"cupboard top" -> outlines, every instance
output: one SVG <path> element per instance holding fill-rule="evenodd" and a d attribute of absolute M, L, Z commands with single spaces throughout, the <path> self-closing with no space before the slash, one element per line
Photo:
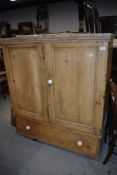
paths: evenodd
<path fill-rule="evenodd" d="M 32 42 L 34 43 L 50 41 L 52 42 L 56 41 L 60 41 L 64 42 L 71 41 L 76 42 L 80 40 L 90 40 L 103 41 L 107 41 L 107 42 L 113 39 L 114 37 L 114 35 L 110 33 L 98 33 L 94 34 L 88 33 L 59 33 L 57 34 L 46 34 L 30 35 L 19 35 L 15 37 L 11 38 L 1 38 L 0 40 L 0 44 L 6 44 L 23 43 L 32 43 Z"/>

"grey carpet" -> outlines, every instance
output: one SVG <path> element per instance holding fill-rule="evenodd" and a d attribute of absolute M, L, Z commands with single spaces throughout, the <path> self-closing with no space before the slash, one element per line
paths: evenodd
<path fill-rule="evenodd" d="M 105 165 L 101 164 L 105 156 L 107 148 L 107 145 L 103 144 L 102 147 L 99 159 L 98 160 L 94 160 L 78 154 L 61 149 L 60 148 L 37 141 L 36 142 L 30 139 L 20 135 L 16 133 L 16 131 L 14 127 L 10 125 L 10 103 L 8 97 L 5 101 L 0 95 L 0 175 L 117 175 L 117 156 L 113 155 L 110 161 Z"/>

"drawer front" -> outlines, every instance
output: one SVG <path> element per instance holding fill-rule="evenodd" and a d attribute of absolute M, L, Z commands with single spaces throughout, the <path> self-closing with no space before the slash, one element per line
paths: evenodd
<path fill-rule="evenodd" d="M 17 117 L 19 118 L 16 118 L 16 124 L 17 132 L 19 133 L 30 137 L 42 141 L 64 148 L 86 155 L 90 157 L 97 158 L 98 156 L 100 144 L 100 137 L 97 137 L 92 135 L 88 135 L 76 132 L 74 132 L 70 130 L 65 130 L 62 128 L 55 127 L 51 127 L 47 125 L 41 124 L 35 120 L 34 121 L 32 120 L 21 117 L 22 118 Z"/>

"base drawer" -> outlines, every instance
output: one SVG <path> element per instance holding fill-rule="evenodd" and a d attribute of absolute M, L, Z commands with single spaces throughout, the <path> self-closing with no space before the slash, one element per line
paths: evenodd
<path fill-rule="evenodd" d="M 87 135 L 79 132 L 74 132 L 70 130 L 56 127 L 50 127 L 52 126 L 42 124 L 37 121 L 21 117 L 17 117 L 19 118 L 16 118 L 16 124 L 17 132 L 19 133 L 41 141 L 47 142 L 47 143 L 62 147 L 76 152 L 81 153 L 90 157 L 97 158 L 99 153 L 100 143 L 100 137 L 98 137 L 91 135 Z"/>

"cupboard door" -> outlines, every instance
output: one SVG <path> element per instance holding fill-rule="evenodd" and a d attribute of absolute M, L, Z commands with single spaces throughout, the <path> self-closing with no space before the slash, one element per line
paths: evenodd
<path fill-rule="evenodd" d="M 32 118 L 38 119 L 39 120 L 48 122 L 48 114 L 47 93 L 45 77 L 45 62 L 42 47 L 41 45 L 28 44 L 24 45 L 20 45 L 16 44 L 18 45 L 13 45 L 9 46 L 7 51 L 8 53 L 8 61 L 7 61 L 10 66 L 11 74 L 11 78 L 12 82 L 10 82 L 13 86 L 13 93 L 15 102 L 15 106 L 14 107 L 17 113 L 17 114 Z"/>
<path fill-rule="evenodd" d="M 86 43 L 67 43 L 61 44 L 63 43 L 48 44 L 46 48 L 47 50 L 48 77 L 48 80 L 52 80 L 53 82 L 49 84 L 49 91 L 51 110 L 51 119 L 53 124 L 60 126 L 87 132 L 93 133 L 94 129 L 94 122 L 95 118 L 94 113 L 95 81 L 96 63 L 97 57 L 96 44 L 95 42 L 91 43 Z"/>

